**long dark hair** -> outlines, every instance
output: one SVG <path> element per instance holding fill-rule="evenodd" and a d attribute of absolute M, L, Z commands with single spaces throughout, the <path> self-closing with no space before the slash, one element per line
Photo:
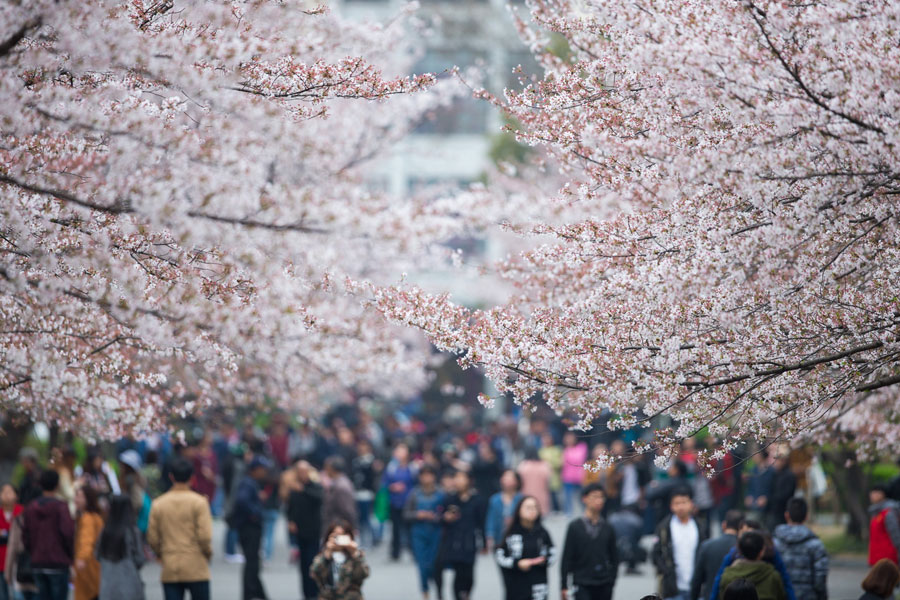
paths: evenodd
<path fill-rule="evenodd" d="M 85 506 L 84 513 L 92 513 L 101 514 L 101 509 L 99 503 L 99 496 L 97 490 L 89 485 L 85 485 L 78 489 L 85 496 Z"/>
<path fill-rule="evenodd" d="M 531 499 L 538 505 L 538 515 L 531 529 L 535 531 L 541 529 L 542 525 L 542 516 L 540 510 L 540 504 L 534 496 L 524 495 L 516 505 L 512 517 L 510 524 L 504 532 L 504 538 L 512 533 L 524 531 L 526 529 L 521 521 L 520 512 L 525 501 Z"/>
<path fill-rule="evenodd" d="M 135 526 L 135 519 L 131 501 L 129 497 L 121 495 L 116 495 L 111 497 L 108 517 L 99 539 L 98 552 L 99 558 L 117 562 L 123 560 L 127 554 L 127 537 L 132 531 Z"/>

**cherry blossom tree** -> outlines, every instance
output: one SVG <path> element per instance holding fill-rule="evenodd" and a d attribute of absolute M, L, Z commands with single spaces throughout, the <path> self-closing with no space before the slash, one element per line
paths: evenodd
<path fill-rule="evenodd" d="M 425 357 L 420 338 L 388 325 L 368 304 L 363 282 L 393 283 L 427 255 L 431 242 L 458 233 L 456 220 L 438 205 L 373 192 L 365 183 L 364 165 L 407 134 L 423 113 L 447 99 L 432 75 L 407 76 L 403 18 L 386 25 L 348 25 L 321 8 L 271 0 L 175 3 L 170 0 L 68 1 L 35 0 L 0 5 L 0 337 L 0 402 L 27 418 L 48 420 L 85 433 L 108 436 L 164 426 L 167 418 L 212 401 L 251 401 L 267 394 L 315 409 L 326 393 L 354 386 L 389 393 L 420 384 Z"/>
<path fill-rule="evenodd" d="M 715 455 L 745 439 L 850 439 L 872 450 L 900 450 L 900 136 L 900 4 L 883 0 L 795 3 L 774 0 L 696 1 L 535 0 L 519 27 L 547 71 L 542 81 L 492 100 L 519 122 L 518 140 L 545 149 L 558 163 L 566 182 L 552 202 L 566 204 L 576 215 L 562 220 L 535 220 L 527 229 L 537 246 L 498 265 L 502 275 L 518 287 L 514 299 L 489 310 L 468 310 L 411 286 L 380 290 L 379 305 L 392 319 L 424 329 L 439 347 L 461 353 L 463 365 L 482 365 L 499 390 L 528 405 L 541 398 L 556 410 L 575 412 L 583 429 L 606 408 L 614 413 L 613 427 L 647 426 L 656 414 L 674 417 L 675 426 L 657 431 L 655 445 L 666 447 L 705 428 L 724 441 Z M 549 52 L 552 34 L 565 37 L 570 52 Z"/>

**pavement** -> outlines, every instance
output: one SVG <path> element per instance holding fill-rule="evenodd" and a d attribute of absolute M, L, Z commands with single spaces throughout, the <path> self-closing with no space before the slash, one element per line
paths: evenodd
<path fill-rule="evenodd" d="M 397 563 L 389 560 L 386 543 L 366 551 L 371 573 L 362 588 L 366 600 L 421 600 L 416 567 L 408 551 Z M 270 600 L 297 600 L 301 598 L 299 572 L 297 566 L 288 564 L 287 535 L 283 518 L 276 528 L 275 553 L 271 561 L 265 563 L 262 575 Z M 211 596 L 213 600 L 241 600 L 241 565 L 225 563 L 222 552 L 225 529 L 221 520 L 214 523 L 214 557 L 212 562 Z M 867 571 L 865 562 L 855 558 L 835 560 L 829 575 L 829 600 L 856 600 L 863 593 L 859 586 Z M 490 555 L 480 555 L 477 560 L 472 600 L 501 600 L 504 596 L 499 570 Z M 613 600 L 637 600 L 656 591 L 656 580 L 652 566 L 644 563 L 641 575 L 625 575 L 623 570 L 615 586 Z M 148 600 L 163 600 L 158 564 L 150 563 L 142 571 Z M 544 522 L 557 545 L 562 545 L 566 524 L 566 518 L 552 514 Z M 559 568 L 550 568 L 551 600 L 559 599 Z M 452 598 L 452 572 L 445 575 L 445 600 Z M 644 542 L 649 545 L 653 540 L 645 538 Z"/>

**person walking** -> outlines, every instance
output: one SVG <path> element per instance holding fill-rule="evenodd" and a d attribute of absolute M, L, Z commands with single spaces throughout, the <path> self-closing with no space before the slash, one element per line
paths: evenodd
<path fill-rule="evenodd" d="M 386 467 L 382 476 L 382 487 L 387 488 L 389 495 L 390 517 L 392 528 L 391 550 L 390 554 L 393 561 L 398 560 L 407 534 L 407 526 L 403 519 L 403 510 L 406 504 L 407 498 L 414 484 L 415 474 L 409 462 L 409 447 L 403 443 L 398 443 L 393 450 L 393 457 Z"/>
<path fill-rule="evenodd" d="M 136 521 L 136 525 L 142 533 L 146 532 L 152 502 L 147 491 L 147 483 L 141 473 L 143 462 L 138 452 L 132 449 L 127 449 L 118 456 L 121 472 L 121 493 L 129 498 L 132 503 L 132 510 Z"/>
<path fill-rule="evenodd" d="M 671 514 L 659 523 L 656 533 L 658 541 L 653 549 L 652 558 L 660 579 L 660 594 L 663 599 L 687 600 L 690 594 L 691 584 L 698 549 L 703 540 L 703 529 L 692 516 L 695 508 L 691 496 L 690 488 L 675 488 L 671 493 L 669 507 Z"/>
<path fill-rule="evenodd" d="M 898 519 L 898 510 L 900 510 L 900 504 L 888 498 L 886 486 L 881 485 L 872 486 L 869 494 L 870 504 L 868 508 L 868 512 L 870 519 L 870 529 L 868 553 L 868 559 L 869 565 L 873 565 L 884 557 L 894 563 L 898 565 L 898 549 L 900 549 L 900 519 Z"/>
<path fill-rule="evenodd" d="M 268 561 L 272 559 L 274 552 L 274 544 L 276 527 L 281 511 L 281 494 L 280 490 L 281 478 L 271 468 L 266 479 L 262 484 L 263 496 L 263 535 L 261 544 L 263 559 Z"/>
<path fill-rule="evenodd" d="M 324 469 L 326 479 L 322 507 L 322 523 L 327 527 L 338 521 L 348 521 L 355 530 L 357 524 L 357 510 L 353 485 L 346 473 L 346 464 L 342 457 L 332 456 L 325 460 Z"/>
<path fill-rule="evenodd" d="M 868 572 L 861 585 L 864 592 L 858 600 L 889 600 L 893 598 L 895 589 L 900 583 L 900 570 L 896 564 L 887 559 L 880 559 Z"/>
<path fill-rule="evenodd" d="M 322 501 L 324 492 L 316 470 L 306 461 L 301 460 L 295 465 L 296 473 L 296 481 L 287 498 L 287 516 L 289 530 L 295 538 L 299 553 L 298 561 L 301 577 L 301 588 L 305 600 L 315 600 L 318 595 L 318 587 L 310 573 L 310 568 L 315 557 L 318 553 L 322 529 L 321 515 L 322 511 Z"/>
<path fill-rule="evenodd" d="M 526 450 L 524 460 L 520 462 L 517 471 L 521 478 L 521 494 L 532 496 L 538 500 L 542 514 L 548 514 L 552 509 L 550 494 L 550 486 L 552 475 L 550 467 L 540 459 L 537 449 L 531 447 Z"/>
<path fill-rule="evenodd" d="M 245 558 L 242 576 L 242 600 L 266 600 L 267 596 L 260 577 L 260 553 L 262 536 L 264 507 L 261 495 L 261 483 L 267 479 L 271 464 L 265 457 L 257 455 L 251 460 L 246 473 L 239 484 L 229 521 L 231 526 L 238 531 L 239 542 Z"/>
<path fill-rule="evenodd" d="M 479 547 L 486 551 L 483 532 L 484 523 L 483 504 L 473 489 L 469 475 L 464 471 L 457 471 L 454 476 L 454 484 L 455 492 L 445 498 L 442 515 L 443 530 L 435 568 L 435 578 L 437 586 L 438 598 L 442 598 L 443 569 L 448 568 L 454 570 L 454 582 L 453 586 L 455 600 L 469 600 L 474 583 L 474 566 L 476 554 Z"/>
<path fill-rule="evenodd" d="M 724 591 L 723 600 L 759 600 L 759 596 L 755 585 L 747 579 L 739 578 L 732 582 Z"/>
<path fill-rule="evenodd" d="M 605 500 L 605 492 L 600 484 L 593 484 L 582 488 L 581 500 L 584 507 L 584 515 L 570 522 L 567 528 L 561 561 L 561 600 L 611 600 L 617 575 L 619 560 L 615 532 L 602 516 Z M 573 590 L 571 597 L 569 590 Z"/>
<path fill-rule="evenodd" d="M 23 507 L 18 502 L 18 495 L 14 485 L 7 483 L 0 488 L 0 568 L 4 568 L 6 564 L 6 557 L 11 533 L 15 519 L 23 512 Z M 12 600 L 15 591 L 5 578 L 0 578 L 0 600 Z"/>
<path fill-rule="evenodd" d="M 758 531 L 750 530 L 741 534 L 738 540 L 738 548 L 742 557 L 724 570 L 720 582 L 720 599 L 724 600 L 725 592 L 731 583 L 739 579 L 747 579 L 755 585 L 759 600 L 787 600 L 787 595 L 780 575 L 771 564 L 763 559 L 766 548 L 766 542 L 764 536 Z"/>
<path fill-rule="evenodd" d="M 22 476 L 18 486 L 19 500 L 23 507 L 27 506 L 33 500 L 41 496 L 42 492 L 40 484 L 40 476 L 42 471 L 40 467 L 38 453 L 33 447 L 24 447 L 19 453 L 20 464 L 22 468 Z"/>
<path fill-rule="evenodd" d="M 559 511 L 560 507 L 560 500 L 559 496 L 562 488 L 561 473 L 561 468 L 563 463 L 562 448 L 556 444 L 552 434 L 548 431 L 541 434 L 541 446 L 538 452 L 540 459 L 548 465 L 551 473 L 550 486 L 551 505 L 553 511 Z"/>
<path fill-rule="evenodd" d="M 212 431 L 205 431 L 196 448 L 189 448 L 188 453 L 193 463 L 193 473 L 192 490 L 205 497 L 211 506 L 216 494 L 219 467 L 218 459 L 212 445 Z"/>
<path fill-rule="evenodd" d="M 805 524 L 808 513 L 808 506 L 804 499 L 796 497 L 789 500 L 785 517 L 788 523 L 777 526 L 773 535 L 775 544 L 783 559 L 795 593 L 796 600 L 827 600 L 827 578 L 829 566 L 829 558 L 823 543 Z"/>
<path fill-rule="evenodd" d="M 791 469 L 788 454 L 779 454 L 776 458 L 774 464 L 774 471 L 765 502 L 766 512 L 767 528 L 770 532 L 778 525 L 785 523 L 785 515 L 788 500 L 794 496 L 797 488 L 797 478 Z"/>
<path fill-rule="evenodd" d="M 707 540 L 700 544 L 690 587 L 690 600 L 707 600 L 710 596 L 717 575 L 724 558 L 735 546 L 737 542 L 737 537 L 743 523 L 743 514 L 735 509 L 727 512 L 721 525 L 722 535 L 716 538 Z"/>
<path fill-rule="evenodd" d="M 429 582 L 434 579 L 434 568 L 441 537 L 440 514 L 439 510 L 444 500 L 443 495 L 437 487 L 437 476 L 433 466 L 425 465 L 418 470 L 419 484 L 413 488 L 408 497 L 403 518 L 410 526 L 410 532 L 412 552 L 419 571 L 420 588 L 424 600 L 429 599 Z"/>
<path fill-rule="evenodd" d="M 92 448 L 88 452 L 82 473 L 79 479 L 80 486 L 87 486 L 92 488 L 97 492 L 99 506 L 104 510 L 108 508 L 108 498 L 113 492 L 113 488 L 109 477 L 103 469 L 104 459 L 102 454 L 98 448 Z M 76 498 L 76 512 L 78 502 Z"/>
<path fill-rule="evenodd" d="M 21 598 L 25 600 L 38 600 L 38 592 L 30 565 L 30 557 L 25 549 L 23 536 L 24 520 L 24 512 L 13 518 L 6 548 L 6 556 L 4 566 L 4 579 L 11 598 Z"/>
<path fill-rule="evenodd" d="M 495 552 L 496 559 L 502 571 L 506 600 L 545 600 L 549 599 L 548 567 L 555 562 L 556 551 L 549 533 L 542 525 L 540 507 L 536 498 L 526 495 L 517 503 L 512 520 Z"/>
<path fill-rule="evenodd" d="M 521 487 L 522 477 L 515 471 L 507 468 L 500 477 L 500 491 L 491 496 L 488 502 L 485 526 L 486 543 L 489 549 L 496 547 L 502 541 L 504 532 L 511 523 L 515 509 L 522 498 Z"/>
<path fill-rule="evenodd" d="M 95 487 L 85 485 L 76 490 L 75 497 L 77 516 L 75 535 L 75 548 L 73 572 L 74 588 L 74 600 L 93 600 L 98 597 L 100 584 L 100 565 L 95 556 L 96 545 L 104 526 L 100 504 L 100 495 Z"/>
<path fill-rule="evenodd" d="M 21 515 L 24 509 L 18 502 L 18 494 L 16 489 L 10 482 L 0 486 L 0 568 L 5 567 L 9 541 L 15 520 Z M 8 585 L 5 578 L 0 578 L 0 600 L 9 600 L 14 597 L 14 590 Z"/>
<path fill-rule="evenodd" d="M 108 517 L 97 544 L 97 556 L 100 566 L 100 586 L 98 600 L 142 600 L 144 596 L 144 586 L 139 572 L 145 561 L 141 535 L 138 529 L 131 497 L 123 495 L 115 495 L 110 498 L 110 507 Z"/>
<path fill-rule="evenodd" d="M 626 563 L 626 574 L 633 575 L 640 575 L 641 571 L 637 568 L 638 563 L 646 561 L 646 552 L 640 545 L 640 540 L 643 532 L 644 522 L 637 505 L 631 505 L 623 506 L 609 515 L 608 521 L 615 533 L 621 561 Z"/>
<path fill-rule="evenodd" d="M 583 466 L 588 456 L 588 445 L 584 442 L 578 442 L 575 432 L 567 431 L 563 438 L 563 462 L 561 470 L 561 475 L 564 497 L 564 513 L 570 518 L 575 511 L 575 505 L 578 501 L 578 497 L 582 487 L 584 475 L 584 470 Z"/>
<path fill-rule="evenodd" d="M 49 467 L 57 472 L 59 476 L 59 482 L 57 488 L 56 495 L 66 503 L 70 512 L 70 516 L 75 514 L 74 498 L 76 477 L 75 472 L 77 461 L 77 455 L 72 447 L 68 446 L 64 448 L 54 448 L 51 452 L 51 457 Z"/>
<path fill-rule="evenodd" d="M 375 455 L 371 442 L 366 439 L 361 439 L 357 442 L 356 453 L 351 463 L 352 481 L 355 491 L 355 498 L 359 523 L 360 541 L 361 545 L 375 546 L 379 540 L 372 522 L 372 517 L 379 473 L 383 464 Z"/>
<path fill-rule="evenodd" d="M 325 545 L 321 553 L 314 558 L 310 571 L 319 588 L 319 599 L 324 600 L 363 600 L 361 587 L 370 572 L 363 553 L 354 539 L 352 525 L 346 521 L 338 521 L 331 525 L 325 536 Z"/>
<path fill-rule="evenodd" d="M 31 558 L 31 569 L 40 600 L 66 600 L 68 592 L 69 571 L 73 561 L 74 551 L 74 525 L 68 504 L 57 497 L 61 477 L 56 470 L 46 470 L 39 476 L 43 495 L 32 501 L 25 509 L 23 515 L 23 538 L 25 550 Z"/>
<path fill-rule="evenodd" d="M 499 491 L 499 480 L 503 470 L 503 466 L 499 456 L 487 437 L 483 437 L 477 445 L 477 455 L 471 466 L 470 472 L 474 487 L 482 499 L 486 501 L 495 493 Z"/>
<path fill-rule="evenodd" d="M 226 533 L 224 543 L 224 559 L 226 563 L 241 564 L 245 562 L 244 556 L 238 551 L 239 541 L 238 531 L 231 523 L 229 516 L 234 514 L 234 505 L 239 487 L 247 471 L 247 467 L 253 458 L 252 454 L 243 442 L 230 447 L 232 460 L 223 474 L 228 476 L 222 478 L 230 483 L 224 484 L 226 496 L 223 505 L 223 513 L 226 517 Z"/>
<path fill-rule="evenodd" d="M 178 457 L 171 463 L 168 475 L 171 483 L 169 490 L 153 501 L 150 512 L 147 534 L 148 543 L 162 565 L 160 576 L 165 600 L 183 600 L 186 593 L 190 593 L 191 600 L 210 600 L 210 572 L 209 565 L 212 555 L 212 519 L 210 506 L 205 497 L 191 489 L 191 480 L 195 470 L 192 463 L 184 457 Z"/>
<path fill-rule="evenodd" d="M 745 518 L 737 537 L 748 531 L 755 531 L 762 535 L 765 543 L 763 560 L 771 564 L 780 577 L 788 600 L 797 600 L 783 560 L 771 537 L 763 528 L 759 521 Z M 727 568 L 743 557 L 740 552 L 740 548 L 737 544 L 723 559 L 710 594 L 710 598 L 718 598 L 721 590 L 720 584 L 722 575 Z"/>

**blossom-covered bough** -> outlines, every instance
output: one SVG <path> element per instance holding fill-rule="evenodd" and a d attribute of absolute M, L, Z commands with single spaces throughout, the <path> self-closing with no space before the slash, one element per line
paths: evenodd
<path fill-rule="evenodd" d="M 367 191 L 360 166 L 404 135 L 442 96 L 418 93 L 435 85 L 433 76 L 383 76 L 381 70 L 404 60 L 402 19 L 386 26 L 348 24 L 306 3 L 259 0 L 174 3 L 166 0 L 105 2 L 35 0 L 0 4 L 0 402 L 24 417 L 47 420 L 83 433 L 110 436 L 164 426 L 168 417 L 192 408 L 186 397 L 199 402 L 259 399 L 264 392 L 309 407 L 329 391 L 355 386 L 387 392 L 422 381 L 418 338 L 401 333 L 366 305 L 361 281 L 393 282 L 425 252 L 429 241 L 456 234 L 454 221 L 415 199 L 400 200 Z"/>
<path fill-rule="evenodd" d="M 743 439 L 851 439 L 874 451 L 900 448 L 900 4 L 884 0 L 797 3 L 769 0 L 708 2 L 689 0 L 590 1 L 538 0 L 531 3 L 533 20 L 520 28 L 548 70 L 541 82 L 496 101 L 521 123 L 518 139 L 551 152 L 568 181 L 557 197 L 583 216 L 562 223 L 534 222 L 530 230 L 541 245 L 502 264 L 502 273 L 519 287 L 517 296 L 505 305 L 473 312 L 411 287 L 382 291 L 381 308 L 394 319 L 420 327 L 441 347 L 464 353 L 463 364 L 483 366 L 500 390 L 527 404 L 539 395 L 552 407 L 575 412 L 584 428 L 606 407 L 617 416 L 613 424 L 627 428 L 661 414 L 672 416 L 677 426 L 657 431 L 656 445 L 666 446 L 705 427 L 723 441 L 717 453 Z M 564 36 L 572 55 L 546 52 L 548 31 Z"/>

